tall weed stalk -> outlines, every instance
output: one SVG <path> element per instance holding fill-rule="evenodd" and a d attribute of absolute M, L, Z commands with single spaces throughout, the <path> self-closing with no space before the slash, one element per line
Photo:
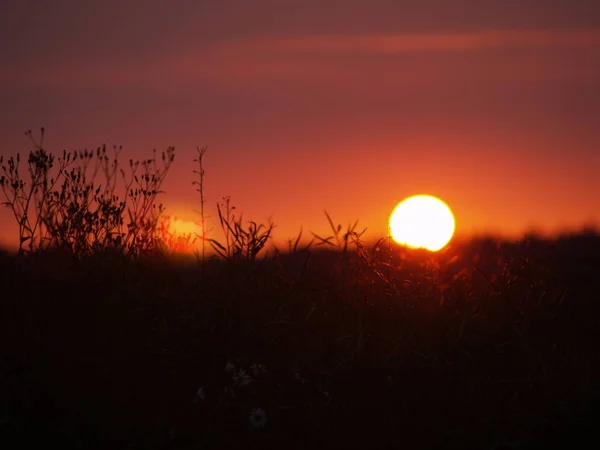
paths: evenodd
<path fill-rule="evenodd" d="M 162 204 L 156 204 L 157 197 L 175 156 L 175 148 L 171 147 L 161 154 L 161 164 L 157 163 L 156 150 L 152 158 L 142 161 L 129 161 L 129 174 L 119 166 L 120 147 L 113 147 L 113 154 L 109 155 L 105 145 L 93 151 L 65 151 L 58 157 L 48 152 L 43 146 L 45 131 L 42 127 L 39 141 L 34 138 L 30 130 L 25 133 L 34 145 L 34 149 L 30 151 L 25 171 L 22 167 L 20 153 L 5 160 L 0 156 L 0 186 L 5 199 L 3 205 L 10 209 L 18 225 L 18 254 L 53 248 L 65 249 L 78 257 L 113 248 L 129 258 L 152 250 L 158 243 L 157 225 L 164 208 Z M 122 198 L 118 194 L 119 189 L 123 191 Z M 117 185 L 120 178 L 122 185 Z"/>

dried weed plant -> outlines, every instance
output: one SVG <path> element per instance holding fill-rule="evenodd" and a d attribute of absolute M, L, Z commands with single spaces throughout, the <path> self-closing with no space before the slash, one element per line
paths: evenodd
<path fill-rule="evenodd" d="M 119 157 L 122 147 L 114 147 L 111 156 L 104 145 L 93 151 L 86 150 L 69 152 L 65 151 L 58 158 L 43 147 L 45 131 L 42 127 L 40 137 L 37 141 L 30 130 L 25 133 L 35 147 L 30 151 L 24 170 L 20 153 L 5 160 L 0 156 L 1 171 L 0 184 L 5 200 L 2 204 L 10 209 L 18 225 L 18 254 L 48 249 L 64 249 L 78 257 L 112 249 L 130 258 L 147 252 L 158 245 L 157 226 L 164 207 L 156 202 L 163 183 L 175 157 L 175 148 L 171 147 L 161 154 L 159 165 L 155 149 L 152 158 L 141 161 L 129 160 L 129 172 L 119 166 Z M 119 187 L 118 180 L 123 181 Z"/>

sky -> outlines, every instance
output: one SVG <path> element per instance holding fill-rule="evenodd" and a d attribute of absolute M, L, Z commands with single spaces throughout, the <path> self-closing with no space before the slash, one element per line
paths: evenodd
<path fill-rule="evenodd" d="M 0 3 L 0 155 L 25 154 L 32 148 L 23 131 L 46 127 L 45 148 L 54 152 L 123 144 L 122 159 L 143 159 L 172 145 L 176 147 L 176 159 L 166 179 L 161 199 L 169 212 L 187 220 L 198 220 L 199 197 L 192 183 L 196 146 L 209 147 L 204 159 L 208 228 L 218 235 L 215 204 L 226 195 L 246 219 L 276 222 L 275 239 L 284 240 L 297 234 L 301 227 L 324 235 L 329 230 L 324 210 L 343 226 L 357 219 L 372 238 L 386 235 L 388 217 L 395 205 L 407 196 L 424 193 L 438 196 L 450 205 L 456 217 L 457 235 L 490 232 L 514 236 L 533 229 L 548 232 L 600 223 L 600 7 L 595 0 L 367 0 L 219 0 L 107 0 L 100 2 L 67 0 L 43 1 L 7 0 Z M 8 208 L 0 211 L 0 241 L 12 241 L 15 228 Z"/>

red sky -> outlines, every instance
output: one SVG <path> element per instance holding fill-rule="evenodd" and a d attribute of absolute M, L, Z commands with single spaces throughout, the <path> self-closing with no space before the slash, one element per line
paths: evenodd
<path fill-rule="evenodd" d="M 164 203 L 175 214 L 192 219 L 199 200 L 191 182 L 196 145 L 206 146 L 206 193 L 210 214 L 215 218 L 215 203 L 227 194 L 245 217 L 261 221 L 274 218 L 278 240 L 294 236 L 301 226 L 322 234 L 328 229 L 323 209 L 344 225 L 358 218 L 374 238 L 386 234 L 387 218 L 395 204 L 410 194 L 427 193 L 441 197 L 454 209 L 460 234 L 489 231 L 516 235 L 532 227 L 548 231 L 600 221 L 600 8 L 595 0 L 497 0 L 341 1 L 319 0 L 227 0 L 208 2 L 194 0 L 28 1 L 11 1 L 0 3 L 0 155 L 29 152 L 30 145 L 22 132 L 45 126 L 48 150 L 94 148 L 100 145 L 124 144 L 123 159 L 143 158 L 172 144 L 177 148 L 176 161 L 165 185 Z M 10 240 L 12 231 L 8 209 L 0 212 L 1 240 Z"/>

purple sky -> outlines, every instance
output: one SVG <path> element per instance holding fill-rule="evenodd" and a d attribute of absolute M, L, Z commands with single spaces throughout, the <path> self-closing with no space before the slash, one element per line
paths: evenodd
<path fill-rule="evenodd" d="M 5 1 L 0 4 L 0 155 L 30 150 L 22 131 L 46 126 L 50 150 L 93 148 L 102 144 L 124 144 L 126 157 L 143 158 L 154 148 L 178 147 L 177 160 L 168 180 L 165 203 L 181 216 L 197 206 L 190 165 L 197 145 L 207 145 L 207 193 L 210 204 L 229 194 L 238 208 L 259 221 L 273 216 L 282 239 L 292 235 L 302 226 L 320 232 L 326 227 L 323 208 L 343 223 L 358 218 L 378 235 L 385 231 L 387 214 L 404 196 L 423 192 L 441 196 L 454 210 L 462 233 L 490 230 L 514 233 L 532 226 L 553 228 L 578 225 L 600 218 L 600 6 L 593 0 L 447 1 L 260 0 L 256 1 L 56 1 Z M 1 212 L 0 223 L 8 223 L 6 210 Z"/>

